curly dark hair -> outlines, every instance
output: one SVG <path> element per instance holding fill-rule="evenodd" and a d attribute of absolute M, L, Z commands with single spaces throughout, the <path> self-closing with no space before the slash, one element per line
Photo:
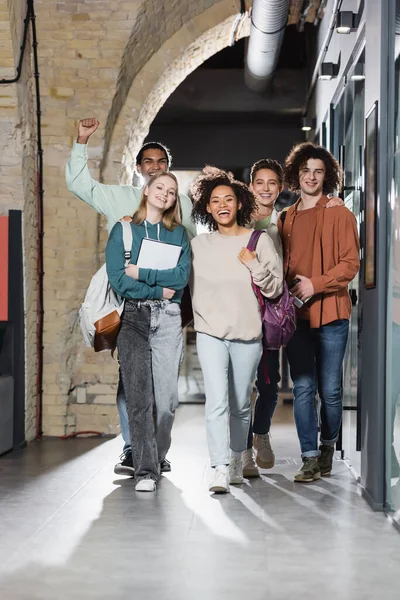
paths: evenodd
<path fill-rule="evenodd" d="M 241 226 L 246 226 L 252 222 L 252 214 L 256 209 L 256 204 L 255 197 L 245 184 L 234 179 L 232 174 L 224 171 L 212 166 L 206 166 L 203 171 L 192 184 L 190 190 L 194 204 L 192 212 L 192 219 L 197 222 L 207 226 L 213 230 L 217 230 L 218 226 L 211 214 L 207 212 L 207 206 L 210 201 L 211 195 L 214 189 L 219 186 L 227 186 L 231 188 L 241 206 L 237 214 L 237 223 Z"/>
<path fill-rule="evenodd" d="M 336 190 L 341 190 L 343 177 L 343 173 L 339 164 L 333 155 L 327 150 L 321 146 L 308 142 L 295 145 L 285 161 L 285 182 L 288 188 L 292 191 L 300 191 L 299 173 L 300 169 L 306 165 L 309 159 L 319 159 L 324 163 L 326 171 L 323 187 L 323 194 L 332 194 Z"/>
<path fill-rule="evenodd" d="M 273 171 L 277 175 L 278 179 L 279 185 L 282 186 L 284 178 L 283 168 L 279 162 L 273 159 L 262 159 L 253 164 L 250 175 L 250 180 L 253 184 L 257 173 L 257 172 L 263 169 L 267 169 Z"/>

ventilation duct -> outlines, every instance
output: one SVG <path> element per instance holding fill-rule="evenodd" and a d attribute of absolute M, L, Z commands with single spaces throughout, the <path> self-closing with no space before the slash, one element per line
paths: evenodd
<path fill-rule="evenodd" d="M 252 91 L 261 92 L 265 90 L 270 82 L 276 66 L 288 18 L 288 13 L 290 0 L 254 0 L 251 15 L 251 28 L 246 61 L 245 74 L 245 80 L 246 84 Z"/>

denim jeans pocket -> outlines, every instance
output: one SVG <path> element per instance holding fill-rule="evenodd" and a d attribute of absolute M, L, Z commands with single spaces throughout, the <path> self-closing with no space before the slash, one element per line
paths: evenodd
<path fill-rule="evenodd" d="M 170 302 L 165 308 L 165 313 L 169 315 L 170 316 L 179 316 L 181 315 L 181 311 L 180 306 L 178 303 L 174 302 Z"/>
<path fill-rule="evenodd" d="M 138 307 L 139 308 L 137 303 L 127 301 L 125 302 L 124 311 L 126 313 L 133 313 L 138 311 Z"/>

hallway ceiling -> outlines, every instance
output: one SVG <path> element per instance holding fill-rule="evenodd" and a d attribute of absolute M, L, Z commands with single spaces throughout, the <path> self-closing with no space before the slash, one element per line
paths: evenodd
<path fill-rule="evenodd" d="M 256 122 L 291 125 L 296 126 L 300 121 L 308 84 L 314 62 L 314 52 L 317 29 L 313 24 L 303 24 L 300 31 L 299 24 L 303 13 L 296 13 L 292 10 L 289 19 L 296 23 L 287 26 L 278 64 L 271 87 L 263 94 L 255 94 L 246 87 L 244 81 L 244 64 L 247 39 L 240 40 L 212 57 L 185 79 L 170 97 L 156 117 L 153 125 L 160 126 L 173 124 L 226 123 L 252 123 Z M 304 3 L 292 2 L 293 7 Z"/>

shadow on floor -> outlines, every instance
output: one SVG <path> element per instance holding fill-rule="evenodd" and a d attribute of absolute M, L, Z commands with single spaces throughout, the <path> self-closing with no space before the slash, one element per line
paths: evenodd
<path fill-rule="evenodd" d="M 84 438 L 71 438 L 66 440 L 55 438 L 45 437 L 40 440 L 35 440 L 31 442 L 23 449 L 9 452 L 0 457 L 0 466 L 1 478 L 6 477 L 8 472 L 18 471 L 25 475 L 43 474 L 59 467 L 65 463 L 80 457 L 116 437 L 103 435 Z"/>

